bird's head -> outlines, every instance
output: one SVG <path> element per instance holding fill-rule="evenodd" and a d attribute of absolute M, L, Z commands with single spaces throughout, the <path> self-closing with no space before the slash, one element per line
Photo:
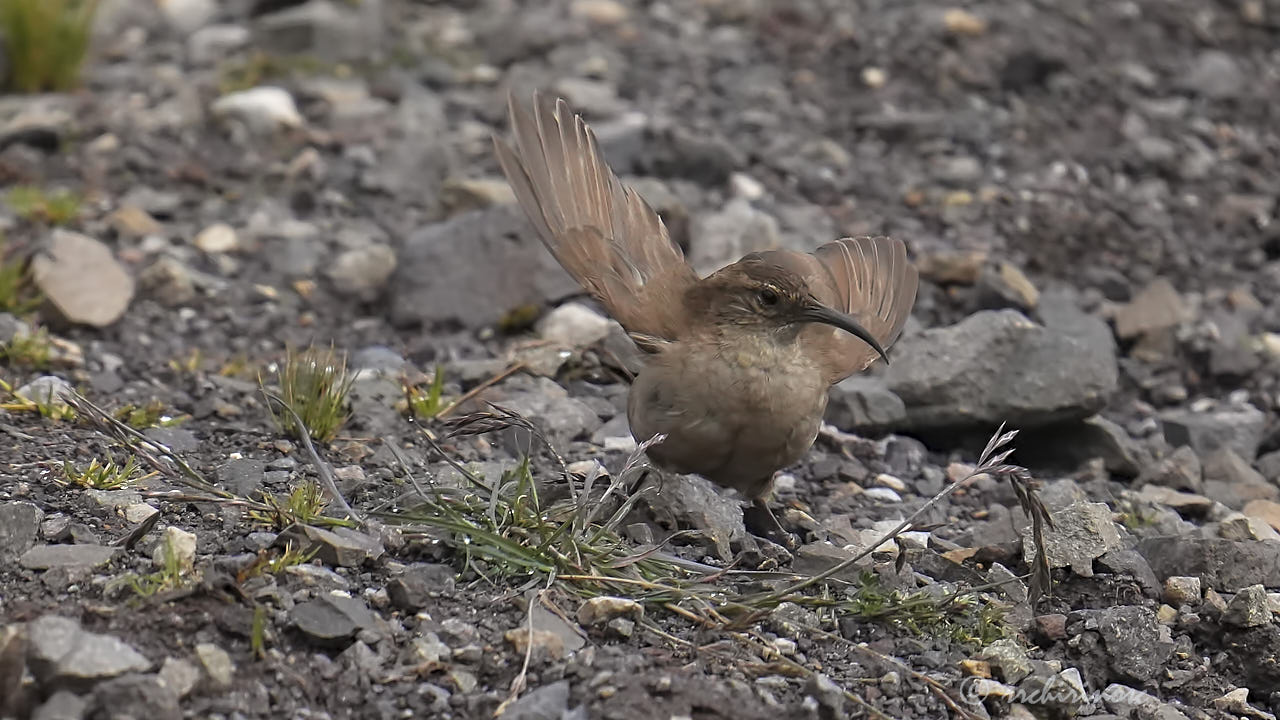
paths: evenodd
<path fill-rule="evenodd" d="M 691 289 L 691 301 L 706 320 L 721 326 L 739 326 L 746 330 L 767 333 L 784 333 L 793 337 L 804 324 L 821 323 L 846 331 L 864 341 L 888 362 L 887 354 L 875 337 L 853 317 L 822 303 L 814 294 L 802 274 L 766 260 L 753 253 L 705 278 Z"/>

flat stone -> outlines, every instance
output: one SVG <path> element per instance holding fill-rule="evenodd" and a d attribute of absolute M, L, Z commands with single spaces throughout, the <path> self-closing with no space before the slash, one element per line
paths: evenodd
<path fill-rule="evenodd" d="M 328 565 L 342 567 L 359 567 L 367 560 L 374 560 L 381 556 L 385 550 L 377 538 L 346 528 L 336 527 L 331 530 L 311 526 L 294 524 L 281 532 L 274 543 L 278 548 L 290 544 L 304 552 L 316 552 L 316 556 Z"/>
<path fill-rule="evenodd" d="M 57 228 L 53 231 L 47 243 L 31 262 L 32 278 L 46 298 L 68 322 L 96 327 L 105 327 L 117 321 L 129 306 L 135 291 L 134 281 L 126 269 L 116 259 L 108 246 L 89 236 Z"/>
<path fill-rule="evenodd" d="M 1189 410 L 1176 410 L 1163 413 L 1160 418 L 1165 440 L 1173 447 L 1188 445 L 1203 459 L 1222 447 L 1229 447 L 1246 462 L 1252 462 L 1257 456 L 1258 449 L 1265 431 L 1266 413 L 1250 405 L 1240 407 L 1200 412 Z"/>
<path fill-rule="evenodd" d="M 33 547 L 38 537 L 41 524 L 44 519 L 44 512 L 34 504 L 27 502 L 0 502 L 0 563 L 8 563 L 15 560 Z"/>
<path fill-rule="evenodd" d="M 359 630 L 376 628 L 377 618 L 362 600 L 350 596 L 328 593 L 311 600 L 295 605 L 290 614 L 296 628 L 314 642 L 328 646 L 346 646 Z"/>
<path fill-rule="evenodd" d="M 1034 323 L 1015 310 L 982 311 L 953 326 L 933 329 L 902 338 L 895 349 L 895 357 L 885 374 L 888 389 L 904 400 L 907 416 L 903 429 L 916 431 L 992 427 L 1004 421 L 1015 427 L 1028 428 L 1088 417 L 1101 409 L 1117 388 L 1118 378 L 1114 341 L 1102 322 L 1082 315 L 1053 329 Z"/>
<path fill-rule="evenodd" d="M 1188 319 L 1188 313 L 1180 295 L 1167 279 L 1157 278 L 1140 292 L 1128 303 L 1118 308 L 1114 318 L 1117 337 L 1124 339 L 1133 338 L 1143 334 L 1176 326 Z"/>
<path fill-rule="evenodd" d="M 236 667 L 229 654 L 223 649 L 212 643 L 200 643 L 195 646 L 196 656 L 200 661 L 214 689 L 223 690 L 230 688 L 234 679 Z"/>
<path fill-rule="evenodd" d="M 1145 537 L 1138 541 L 1137 548 L 1147 559 L 1157 577 L 1182 576 L 1198 576 L 1211 590 L 1232 591 L 1258 584 L 1270 587 L 1280 587 L 1280 541 L 1240 541 L 1179 535 Z"/>
<path fill-rule="evenodd" d="M 35 570 L 47 570 L 57 568 L 97 568 L 110 562 L 119 549 L 107 546 L 83 544 L 71 545 L 38 545 L 25 552 L 19 559 L 19 564 L 25 568 Z"/>
<path fill-rule="evenodd" d="M 1051 568 L 1069 566 L 1075 574 L 1085 577 L 1093 576 L 1093 561 L 1111 551 L 1120 547 L 1122 542 L 1109 508 L 1103 503 L 1077 502 L 1054 513 L 1055 528 L 1045 528 L 1046 552 Z M 1031 526 L 1022 532 L 1024 562 L 1030 565 L 1034 560 L 1036 548 Z"/>
<path fill-rule="evenodd" d="M 415 563 L 408 566 L 401 575 L 392 578 L 387 584 L 387 591 L 394 606 L 408 612 L 415 612 L 427 606 L 433 598 L 452 594 L 455 587 L 455 571 L 447 565 L 427 563 Z"/>
<path fill-rule="evenodd" d="M 1169 628 L 1157 622 L 1154 612 L 1149 608 L 1137 606 L 1122 606 L 1098 610 L 1079 611 L 1079 615 L 1086 619 L 1086 628 L 1098 630 L 1103 639 L 1112 669 L 1122 676 L 1145 682 L 1163 675 L 1162 665 L 1172 655 L 1174 647 Z"/>
<path fill-rule="evenodd" d="M 872 433 L 900 425 L 907 420 L 906 407 L 902 399 L 891 391 L 881 376 L 853 375 L 832 387 L 825 415 L 825 421 L 842 430 L 854 433 Z"/>
<path fill-rule="evenodd" d="M 149 720 L 181 720 L 183 716 L 176 691 L 157 675 L 130 674 L 104 682 L 95 687 L 89 702 L 88 717 L 145 718 Z"/>
<path fill-rule="evenodd" d="M 85 631 L 75 620 L 54 615 L 46 615 L 30 623 L 27 632 L 30 644 L 28 659 L 30 670 L 40 681 L 50 687 L 83 690 L 105 679 L 148 670 L 152 664 L 128 644 L 112 636 Z"/>

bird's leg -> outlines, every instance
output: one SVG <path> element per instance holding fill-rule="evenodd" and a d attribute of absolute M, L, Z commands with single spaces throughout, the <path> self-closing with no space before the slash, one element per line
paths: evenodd
<path fill-rule="evenodd" d="M 799 544 L 796 538 L 789 532 L 784 529 L 769 506 L 763 495 L 753 498 L 753 506 L 767 519 L 766 524 L 770 526 L 766 529 L 764 534 L 770 539 L 778 542 L 790 551 L 796 550 Z"/>

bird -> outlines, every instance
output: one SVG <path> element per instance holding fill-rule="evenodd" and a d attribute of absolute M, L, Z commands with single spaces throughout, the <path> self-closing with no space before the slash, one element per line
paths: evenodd
<path fill-rule="evenodd" d="M 755 252 L 700 278 L 649 203 L 615 175 L 602 153 L 591 126 L 564 101 L 535 91 L 529 108 L 508 92 L 508 112 L 513 144 L 493 135 L 495 158 L 538 238 L 563 269 L 618 322 L 641 351 L 644 363 L 628 390 L 626 413 L 632 437 L 639 443 L 664 435 L 645 450 L 651 465 L 669 473 L 700 476 L 723 488 L 735 490 L 760 510 L 781 537 L 791 540 L 767 504 L 777 472 L 800 461 L 816 441 L 832 385 L 873 365 L 899 338 L 917 297 L 918 275 L 902 240 L 883 236 L 846 237 L 823 244 L 810 252 L 778 248 Z"/>

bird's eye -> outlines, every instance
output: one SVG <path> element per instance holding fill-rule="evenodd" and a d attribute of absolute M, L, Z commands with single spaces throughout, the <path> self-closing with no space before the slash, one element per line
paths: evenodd
<path fill-rule="evenodd" d="M 760 301 L 765 305 L 770 306 L 778 304 L 779 298 L 777 292 L 769 288 L 765 288 L 759 292 Z"/>

